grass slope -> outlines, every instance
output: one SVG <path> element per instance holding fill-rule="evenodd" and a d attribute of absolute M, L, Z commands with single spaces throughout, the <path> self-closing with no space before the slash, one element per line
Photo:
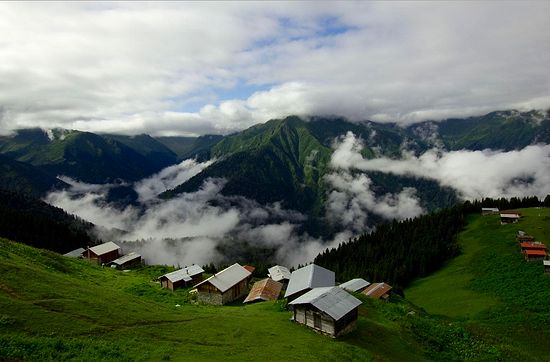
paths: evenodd
<path fill-rule="evenodd" d="M 459 236 L 459 241 L 463 249 L 463 254 L 449 262 L 445 268 L 428 277 L 417 280 L 405 292 L 407 299 L 429 312 L 461 321 L 503 349 L 509 358 L 519 360 L 547 360 L 550 351 L 550 276 L 544 275 L 542 263 L 527 263 L 523 258 L 515 235 L 518 230 L 525 230 L 540 241 L 548 242 L 550 234 L 550 209 L 523 209 L 521 223 L 510 225 L 500 225 L 498 216 L 470 216 L 468 227 Z"/>
<path fill-rule="evenodd" d="M 0 239 L 0 360 L 112 360 L 121 361 L 164 360 L 256 360 L 331 361 L 354 360 L 413 361 L 432 360 L 460 360 L 467 356 L 489 359 L 497 355 L 495 350 L 463 327 L 428 315 L 397 297 L 392 304 L 363 298 L 357 330 L 337 340 L 317 334 L 307 328 L 290 322 L 290 314 L 280 302 L 267 302 L 244 306 L 238 302 L 231 306 L 220 307 L 195 305 L 186 289 L 173 292 L 161 289 L 153 280 L 170 269 L 166 267 L 152 266 L 126 272 L 99 267 L 80 260 L 66 258 L 51 252 Z"/>

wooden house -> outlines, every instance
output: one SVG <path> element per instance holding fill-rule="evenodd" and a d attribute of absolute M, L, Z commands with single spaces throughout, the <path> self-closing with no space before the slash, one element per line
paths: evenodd
<path fill-rule="evenodd" d="M 538 242 L 521 242 L 520 244 L 521 248 L 524 253 L 528 250 L 542 250 L 546 251 L 548 249 L 547 248 L 544 243 Z"/>
<path fill-rule="evenodd" d="M 76 258 L 82 258 L 86 250 L 82 248 L 79 248 L 66 253 L 62 255 L 64 256 Z"/>
<path fill-rule="evenodd" d="M 355 328 L 358 316 L 358 308 L 361 303 L 361 301 L 351 295 L 343 289 L 338 287 L 327 287 L 315 288 L 302 295 L 289 303 L 290 308 L 293 312 L 292 320 L 298 323 L 303 324 L 319 332 L 333 337 L 337 337 L 349 332 Z"/>
<path fill-rule="evenodd" d="M 520 220 L 521 216 L 518 211 L 512 210 L 506 210 L 500 212 L 500 216 L 501 224 L 509 224 L 516 223 Z"/>
<path fill-rule="evenodd" d="M 198 296 L 198 302 L 206 304 L 223 305 L 246 295 L 247 291 L 248 279 L 251 274 L 249 271 L 237 263 L 225 269 L 196 285 Z"/>
<path fill-rule="evenodd" d="M 482 215 L 490 215 L 499 214 L 499 209 L 497 208 L 482 208 Z"/>
<path fill-rule="evenodd" d="M 159 277 L 159 282 L 160 280 L 162 288 L 167 288 L 173 291 L 174 290 L 180 288 L 187 287 L 198 284 L 203 280 L 203 276 L 204 270 L 200 266 L 196 265 L 191 265 L 191 266 L 183 268 Z"/>
<path fill-rule="evenodd" d="M 335 286 L 335 276 L 334 272 L 314 264 L 311 264 L 294 271 L 291 275 L 289 283 L 284 296 L 289 302 L 310 291 L 311 289 L 321 287 L 330 287 Z"/>
<path fill-rule="evenodd" d="M 547 254 L 546 250 L 542 249 L 530 249 L 524 251 L 526 261 L 530 262 L 543 260 L 546 258 Z"/>
<path fill-rule="evenodd" d="M 261 301 L 274 300 L 278 299 L 283 286 L 283 284 L 279 282 L 273 280 L 268 278 L 262 280 L 255 283 L 251 289 L 248 295 L 245 299 L 243 303 L 247 303 Z"/>
<path fill-rule="evenodd" d="M 520 242 L 533 242 L 535 237 L 531 236 L 525 232 L 520 230 L 521 231 L 518 231 L 516 235 L 516 239 Z"/>
<path fill-rule="evenodd" d="M 118 269 L 129 269 L 135 267 L 141 266 L 142 264 L 142 259 L 141 255 L 134 252 L 132 252 L 128 254 L 120 257 L 114 260 L 108 264 L 110 267 Z"/>
<path fill-rule="evenodd" d="M 116 244 L 112 242 L 107 242 L 87 249 L 84 254 L 84 257 L 90 260 L 95 260 L 99 264 L 105 264 L 110 262 L 120 257 L 120 247 Z"/>
<path fill-rule="evenodd" d="M 351 292 L 361 292 L 368 287 L 371 283 L 361 278 L 355 278 L 339 285 L 339 287 Z"/>
<path fill-rule="evenodd" d="M 373 283 L 363 290 L 362 294 L 363 294 L 371 298 L 378 299 L 386 300 L 389 298 L 391 291 L 392 287 L 389 285 L 385 283 Z"/>
<path fill-rule="evenodd" d="M 543 260 L 544 274 L 550 274 L 550 260 Z"/>
<path fill-rule="evenodd" d="M 272 280 L 283 283 L 285 285 L 287 285 L 290 279 L 291 275 L 291 273 L 287 267 L 277 265 L 268 269 L 268 275 Z"/>

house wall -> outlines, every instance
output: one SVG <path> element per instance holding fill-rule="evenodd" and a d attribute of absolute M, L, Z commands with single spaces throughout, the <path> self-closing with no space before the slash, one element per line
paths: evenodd
<path fill-rule="evenodd" d="M 96 259 L 99 264 L 109 263 L 110 262 L 120 257 L 118 249 L 111 252 L 104 254 L 100 256 L 96 256 L 94 253 L 90 253 L 92 257 L 90 258 L 92 259 Z"/>
<path fill-rule="evenodd" d="M 231 302 L 247 294 L 247 278 L 238 283 L 234 286 L 226 291 L 227 292 L 222 293 L 215 287 L 208 283 L 203 284 L 197 287 L 198 293 L 198 301 L 205 304 L 222 305 Z"/>
<path fill-rule="evenodd" d="M 190 285 L 195 285 L 203 281 L 203 277 L 202 273 L 195 275 L 191 277 L 192 279 Z"/>
<path fill-rule="evenodd" d="M 340 336 L 344 334 L 348 333 L 355 329 L 358 317 L 358 308 L 355 308 L 336 322 L 335 325 L 335 332 L 336 336 Z"/>
<path fill-rule="evenodd" d="M 550 267 L 546 266 L 544 268 L 544 273 L 546 274 L 550 274 Z"/>
<path fill-rule="evenodd" d="M 526 254 L 525 259 L 529 262 L 545 260 L 545 256 L 540 255 L 531 256 L 527 256 Z"/>
<path fill-rule="evenodd" d="M 140 266 L 142 261 L 141 258 L 136 258 L 118 266 L 119 269 L 126 269 Z"/>
<path fill-rule="evenodd" d="M 295 314 L 295 319 L 294 319 L 297 323 L 304 324 L 309 327 L 322 333 L 327 334 L 331 336 L 335 336 L 335 323 L 334 319 L 326 314 L 319 311 L 313 307 L 304 305 L 304 306 L 294 306 Z M 315 319 L 320 317 L 320 327 L 315 327 Z"/>
<path fill-rule="evenodd" d="M 244 279 L 228 290 L 222 295 L 222 303 L 225 304 L 233 301 L 237 299 L 246 295 L 248 290 L 247 291 L 248 279 Z"/>
<path fill-rule="evenodd" d="M 169 289 L 174 290 L 174 287 L 172 282 L 167 278 L 163 278 L 159 281 L 161 282 L 161 287 Z"/>

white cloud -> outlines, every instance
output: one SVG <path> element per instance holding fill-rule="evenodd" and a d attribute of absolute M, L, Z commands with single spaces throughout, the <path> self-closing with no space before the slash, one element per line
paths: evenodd
<path fill-rule="evenodd" d="M 106 132 L 168 134 L 228 133 L 271 118 L 295 114 L 336 114 L 351 118 L 406 122 L 476 114 L 513 107 L 538 108 L 550 106 L 550 76 L 547 71 L 550 55 L 550 24 L 547 20 L 550 4 L 545 2 L 467 3 L 340 2 L 246 3 L 53 3 L 0 3 L 0 134 L 17 127 L 40 126 L 45 128 L 60 127 Z M 258 87 L 254 94 L 240 93 L 242 86 Z"/>
<path fill-rule="evenodd" d="M 359 152 L 362 147 L 362 142 L 349 132 L 333 155 L 331 166 L 346 172 L 350 170 L 373 171 L 421 177 L 436 180 L 442 185 L 451 187 L 458 191 L 464 199 L 479 199 L 485 197 L 513 197 L 534 196 L 543 197 L 550 193 L 550 145 L 530 145 L 521 150 L 505 152 L 491 150 L 473 151 L 464 150 L 448 152 L 435 148 L 419 156 L 408 153 L 403 153 L 403 158 L 398 160 L 386 158 L 364 159 Z"/>

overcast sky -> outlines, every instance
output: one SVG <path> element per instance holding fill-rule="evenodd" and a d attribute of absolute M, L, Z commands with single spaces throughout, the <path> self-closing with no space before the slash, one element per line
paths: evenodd
<path fill-rule="evenodd" d="M 267 2 L 79 3 L 0 3 L 0 134 L 19 127 L 40 126 L 45 128 L 60 127 L 100 132 L 147 133 L 158 135 L 195 135 L 209 133 L 229 133 L 272 118 L 288 115 L 341 115 L 353 119 L 405 122 L 480 114 L 499 109 L 550 108 L 550 2 L 435 2 L 417 3 L 327 2 Z"/>

